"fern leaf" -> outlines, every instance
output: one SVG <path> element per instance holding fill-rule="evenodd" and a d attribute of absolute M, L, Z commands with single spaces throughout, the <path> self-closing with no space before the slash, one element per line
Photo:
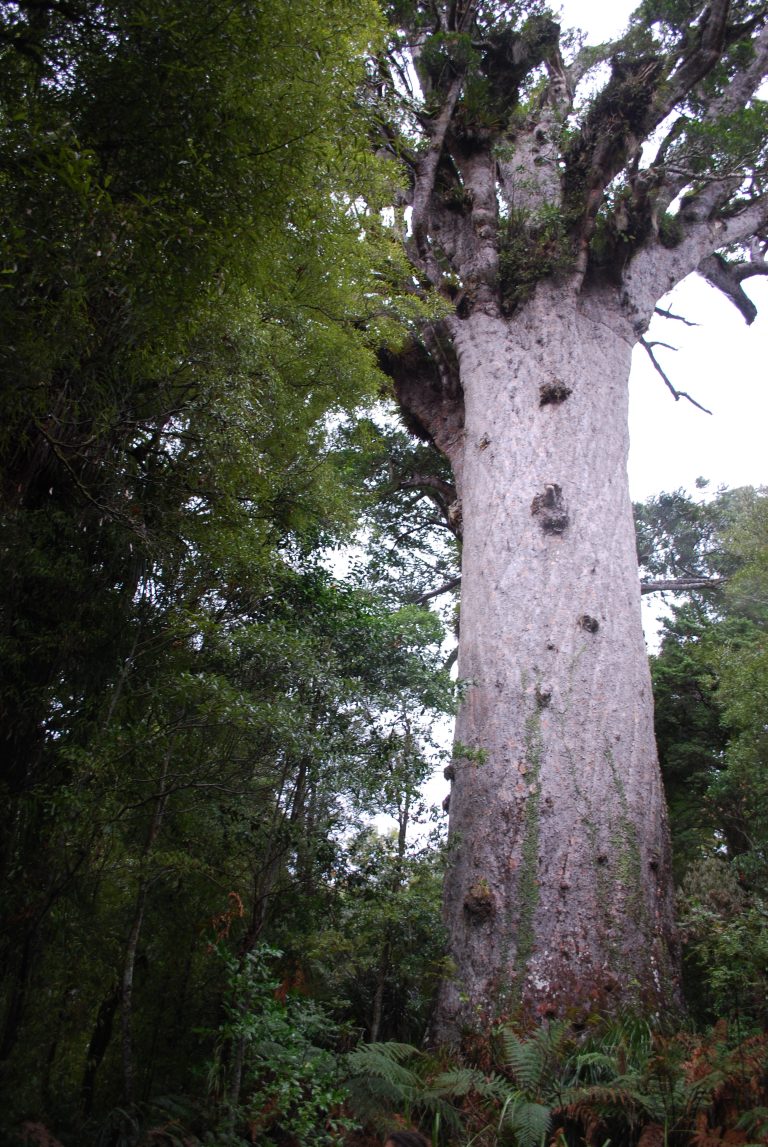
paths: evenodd
<path fill-rule="evenodd" d="M 459 1068 L 443 1072 L 439 1074 L 431 1081 L 430 1092 L 436 1096 L 455 1097 L 464 1097 L 472 1091 L 480 1093 L 484 1083 L 484 1078 L 479 1071 L 469 1068 Z"/>
<path fill-rule="evenodd" d="M 421 1087 L 421 1081 L 417 1072 L 406 1065 L 407 1059 L 413 1059 L 418 1063 L 423 1057 L 420 1051 L 409 1044 L 392 1043 L 374 1043 L 361 1046 L 349 1054 L 347 1061 L 353 1076 L 373 1076 L 383 1079 L 393 1087 L 417 1089 Z"/>
<path fill-rule="evenodd" d="M 515 1134 L 517 1147 L 541 1147 L 545 1140 L 550 1127 L 551 1117 L 551 1109 L 541 1104 L 524 1100 L 515 1104 L 508 1110 L 505 1122 Z"/>
<path fill-rule="evenodd" d="M 522 1041 L 510 1028 L 505 1028 L 502 1033 L 505 1066 L 509 1068 L 519 1088 L 529 1093 L 535 1092 L 540 1081 L 544 1065 L 544 1058 L 541 1047 L 535 1040 Z"/>

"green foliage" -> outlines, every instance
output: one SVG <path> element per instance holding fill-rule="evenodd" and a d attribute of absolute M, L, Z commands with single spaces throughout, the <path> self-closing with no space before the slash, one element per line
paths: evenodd
<path fill-rule="evenodd" d="M 438 1059 L 410 1045 L 390 1043 L 361 1045 L 349 1058 L 350 1075 L 349 1086 L 353 1106 L 366 1121 L 383 1130 L 391 1121 L 394 1113 L 402 1114 L 408 1123 L 415 1119 L 424 1124 L 431 1124 L 436 1131 L 445 1126 L 450 1134 L 459 1133 L 463 1123 L 469 1133 L 475 1130 L 474 1104 L 479 1100 L 483 1108 L 489 1103 L 501 1102 L 504 1094 L 503 1082 L 496 1076 L 485 1074 L 470 1066 L 451 1064 L 447 1066 Z"/>
<path fill-rule="evenodd" d="M 293 975 L 310 975 L 304 944 L 350 916 L 344 842 L 373 809 L 419 811 L 415 791 L 431 764 L 428 724 L 435 711 L 451 708 L 453 688 L 441 667 L 442 628 L 435 617 L 416 605 L 340 586 L 319 560 L 350 535 L 356 519 L 333 429 L 340 411 L 368 400 L 381 386 L 371 345 L 398 334 L 403 307 L 394 288 L 402 258 L 378 222 L 380 193 L 391 177 L 374 169 L 367 142 L 370 122 L 360 93 L 367 45 L 378 33 L 376 11 L 367 5 L 96 4 L 0 6 L 0 202 L 2 250 L 0 397 L 0 725 L 6 753 L 0 857 L 0 898 L 7 927 L 0 941 L 0 1066 L 5 1094 L 4 1127 L 38 1112 L 72 1142 L 149 1135 L 152 1095 L 189 1092 L 218 1028 L 229 972 L 210 957 L 209 939 L 244 967 L 263 936 L 281 943 Z M 283 1117 L 302 1138 L 318 1134 L 330 1086 L 309 1013 L 288 1004 L 284 1060 L 274 1060 Z M 339 1023 L 363 1025 L 352 1004 L 318 970 L 316 992 L 329 996 Z M 261 1066 L 248 1085 L 267 1087 L 272 1069 Z M 421 897 L 434 919 L 435 878 Z M 228 1040 L 258 1043 L 250 1028 Z M 291 1090 L 306 1050 L 307 1075 Z"/>
<path fill-rule="evenodd" d="M 537 282 L 567 270 L 573 263 L 573 250 L 567 231 L 565 214 L 555 205 L 543 207 L 534 218 L 525 212 L 513 211 L 502 222 L 499 246 L 499 281 L 503 305 L 509 313 L 530 296 Z"/>
<path fill-rule="evenodd" d="M 434 831 L 427 846 L 406 846 L 404 829 L 413 821 L 425 823 L 415 784 L 409 789 L 408 777 L 401 774 L 386 781 L 383 805 L 398 819 L 399 831 L 381 835 L 369 827 L 362 829 L 345 847 L 344 872 L 339 874 L 336 897 L 331 916 L 318 921 L 314 932 L 305 939 L 304 959 L 317 990 L 356 1019 L 359 1028 L 373 1039 L 420 1040 L 427 1028 L 434 991 L 443 970 L 443 930 L 440 917 L 442 865 Z"/>
<path fill-rule="evenodd" d="M 525 1035 L 506 1025 L 496 1033 L 494 1041 L 462 1058 L 454 1052 L 449 1063 L 402 1044 L 367 1045 L 350 1056 L 352 1096 L 362 1116 L 382 1128 L 390 1125 L 395 1112 L 425 1128 L 446 1129 L 449 1141 L 531 1147 L 542 1144 L 637 1143 L 645 1130 L 652 1141 L 696 1144 L 699 1135 L 724 1133 L 740 1124 L 760 1126 L 765 1081 L 760 1079 L 766 1038 L 731 1039 L 723 1026 L 702 1037 L 681 1033 L 671 1037 L 641 1018 L 625 1014 L 607 1022 L 594 1017 L 585 1031 L 577 1032 L 563 1023 L 548 1023 Z"/>
<path fill-rule="evenodd" d="M 723 857 L 708 856 L 691 866 L 683 883 L 680 904 L 680 925 L 699 975 L 706 985 L 711 1014 L 726 1016 L 737 1016 L 761 1023 L 765 1022 L 768 955 L 768 905 L 762 891 L 753 890 L 739 877 L 737 868 Z"/>
<path fill-rule="evenodd" d="M 689 174 L 692 181 L 702 177 L 731 178 L 746 167 L 754 170 L 758 182 L 765 178 L 768 149 L 766 139 L 768 105 L 762 100 L 754 100 L 749 106 L 713 123 L 702 123 L 692 119 L 670 148 L 669 159 Z"/>
<path fill-rule="evenodd" d="M 430 445 L 417 441 L 396 424 L 388 411 L 380 411 L 340 428 L 336 439 L 343 460 L 344 474 L 357 499 L 364 550 L 352 576 L 392 602 L 406 600 L 417 601 L 459 578 L 459 550 L 449 514 L 456 497 L 448 462 Z"/>
<path fill-rule="evenodd" d="M 705 1017 L 739 1014 L 746 1023 L 762 1023 L 765 1015 L 765 902 L 768 880 L 765 862 L 766 816 L 764 711 L 767 664 L 764 651 L 766 623 L 766 498 L 763 491 L 735 490 L 698 504 L 680 494 L 662 495 L 640 511 L 640 558 L 655 576 L 687 574 L 726 577 L 725 585 L 697 592 L 688 603 L 675 606 L 665 624 L 661 652 L 652 659 L 659 752 L 669 799 L 678 878 L 682 882 L 681 920 L 686 938 L 690 1001 Z"/>
<path fill-rule="evenodd" d="M 262 944 L 250 951 L 241 962 L 225 957 L 227 988 L 224 1004 L 226 1019 L 217 1032 L 216 1054 L 209 1076 L 209 1088 L 223 1098 L 229 1093 L 223 1074 L 223 1065 L 237 1059 L 237 1049 L 242 1046 L 242 1088 L 237 1109 L 228 1111 L 228 1122 L 247 1126 L 249 1135 L 267 1143 L 281 1142 L 286 1135 L 301 1143 L 322 1145 L 338 1142 L 341 1132 L 354 1126 L 342 1110 L 347 1095 L 340 1074 L 341 1062 L 331 1049 L 339 1036 L 338 1028 L 314 1001 L 280 992 L 281 982 L 271 969 L 283 954 Z"/>

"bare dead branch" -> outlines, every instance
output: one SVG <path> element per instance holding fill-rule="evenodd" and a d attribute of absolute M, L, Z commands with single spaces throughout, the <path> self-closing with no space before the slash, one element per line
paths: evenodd
<path fill-rule="evenodd" d="M 656 347 L 661 347 L 672 351 L 677 352 L 678 348 L 667 343 L 659 340 L 646 341 L 646 346 L 651 348 Z"/>
<path fill-rule="evenodd" d="M 654 367 L 659 374 L 674 397 L 677 402 L 684 397 L 696 407 L 706 413 L 712 414 L 711 410 L 707 409 L 686 392 L 678 391 L 672 383 L 654 355 L 653 350 L 653 345 L 641 337 L 639 341 L 644 347 L 649 355 Z"/>
<path fill-rule="evenodd" d="M 682 316 L 665 309 L 656 306 L 654 313 L 669 319 L 679 321 L 690 327 L 695 327 L 700 325 Z"/>

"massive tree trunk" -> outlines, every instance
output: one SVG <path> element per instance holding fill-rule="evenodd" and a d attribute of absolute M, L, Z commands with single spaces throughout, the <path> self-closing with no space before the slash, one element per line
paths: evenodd
<path fill-rule="evenodd" d="M 655 1008 L 676 1001 L 677 957 L 672 918 L 669 844 L 653 732 L 652 696 L 640 617 L 640 594 L 627 475 L 627 387 L 634 332 L 617 304 L 604 292 L 579 296 L 544 285 L 511 320 L 476 314 L 454 329 L 464 395 L 464 439 L 455 449 L 464 532 L 459 675 L 467 684 L 456 732 L 457 750 L 450 804 L 451 857 L 444 902 L 456 975 L 443 985 L 438 1026 L 440 1036 L 453 1036 L 465 1022 L 523 1010 L 543 1014 L 566 1014 L 633 1000 Z"/>
<path fill-rule="evenodd" d="M 653 736 L 650 681 L 640 622 L 640 593 L 627 474 L 627 388 L 632 348 L 645 332 L 661 296 L 697 269 L 752 321 L 742 282 L 768 271 L 768 152 L 739 145 L 742 117 L 768 71 L 768 10 L 725 0 L 693 6 L 685 19 L 642 12 L 621 40 L 564 57 L 559 26 L 538 4 L 412 3 L 396 7 L 402 23 L 381 66 L 382 82 L 402 111 L 382 133 L 382 144 L 409 167 L 411 220 L 406 245 L 416 288 L 429 288 L 444 299 L 445 314 L 425 320 L 409 345 L 381 355 L 409 425 L 450 459 L 455 485 L 442 481 L 439 494 L 453 529 L 464 523 L 459 671 L 467 689 L 457 724 L 445 907 L 455 973 L 442 986 L 436 1025 L 438 1038 L 455 1039 L 463 1029 L 507 1014 L 574 1015 L 629 1006 L 657 1012 L 679 1002 L 679 981 L 666 816 Z M 591 73 L 589 99 L 578 86 Z"/>

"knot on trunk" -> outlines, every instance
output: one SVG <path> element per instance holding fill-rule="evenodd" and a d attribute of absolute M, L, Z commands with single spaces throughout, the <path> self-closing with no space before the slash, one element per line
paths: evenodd
<path fill-rule="evenodd" d="M 549 707 L 552 695 L 552 690 L 550 686 L 537 684 L 535 688 L 535 694 L 536 704 L 539 709 L 543 709 Z"/>
<path fill-rule="evenodd" d="M 546 484 L 544 491 L 534 497 L 531 506 L 531 512 L 538 520 L 543 532 L 550 534 L 559 534 L 564 532 L 569 522 L 569 518 L 561 488 L 557 483 Z"/>
<path fill-rule="evenodd" d="M 447 507 L 447 519 L 449 527 L 457 537 L 461 538 L 463 521 L 461 500 L 458 498 Z"/>
<path fill-rule="evenodd" d="M 565 401 L 573 391 L 560 381 L 555 381 L 550 383 L 545 384 L 540 387 L 540 406 L 544 406 L 552 404 L 557 405 Z"/>
<path fill-rule="evenodd" d="M 464 900 L 464 910 L 472 918 L 479 922 L 488 918 L 493 912 L 495 908 L 494 898 L 487 880 L 482 877 L 473 882 L 466 894 Z"/>

